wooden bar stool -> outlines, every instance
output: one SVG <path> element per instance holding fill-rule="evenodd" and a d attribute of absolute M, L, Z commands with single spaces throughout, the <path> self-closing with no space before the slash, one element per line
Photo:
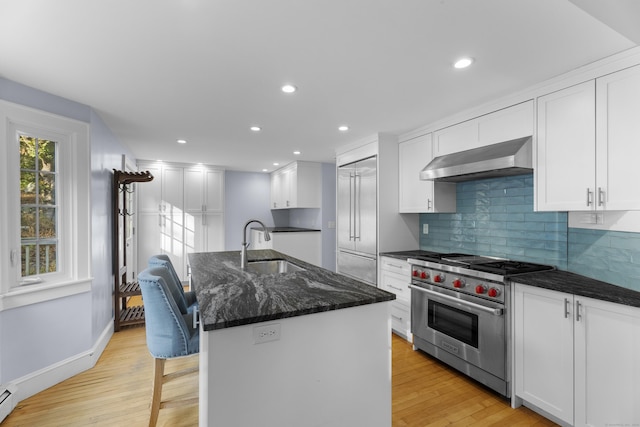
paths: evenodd
<path fill-rule="evenodd" d="M 199 329 L 193 326 L 193 313 L 182 314 L 172 294 L 170 282 L 174 280 L 171 276 L 169 270 L 163 267 L 153 267 L 145 270 L 138 275 L 138 279 L 145 308 L 146 326 L 146 340 L 149 351 L 155 360 L 152 397 L 149 426 L 156 426 L 160 408 L 199 403 L 197 397 L 163 402 L 161 398 L 163 384 L 178 377 L 197 372 L 198 368 L 190 368 L 164 375 L 165 360 L 199 354 Z"/>

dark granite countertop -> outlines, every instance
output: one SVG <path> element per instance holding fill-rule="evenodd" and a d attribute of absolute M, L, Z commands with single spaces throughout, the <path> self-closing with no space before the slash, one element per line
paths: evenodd
<path fill-rule="evenodd" d="M 322 230 L 318 229 L 303 228 L 295 227 L 267 227 L 267 229 L 270 233 L 293 232 L 319 232 Z M 252 227 L 252 229 L 258 230 L 262 230 L 262 228 L 260 227 Z"/>
<path fill-rule="evenodd" d="M 399 251 L 391 252 L 383 252 L 379 253 L 379 256 L 384 256 L 389 257 L 406 260 L 413 257 L 419 256 L 423 254 L 429 254 L 433 252 L 416 249 L 416 250 Z"/>
<path fill-rule="evenodd" d="M 548 271 L 537 272 L 518 275 L 511 277 L 511 281 L 515 283 L 519 283 L 577 295 L 621 304 L 631 306 L 640 307 L 640 292 L 566 271 L 556 270 L 546 270 Z M 428 251 L 414 250 L 390 252 L 385 252 L 378 254 L 381 256 L 387 256 L 405 260 L 412 257 L 419 256 L 422 252 L 429 253 Z"/>
<path fill-rule="evenodd" d="M 306 269 L 303 271 L 272 275 L 259 275 L 240 269 L 240 251 L 193 253 L 188 255 L 192 283 L 199 305 L 201 322 L 205 331 L 213 330 L 357 306 L 393 300 L 395 295 L 365 283 L 340 275 L 273 250 L 248 250 L 248 261 L 279 259 L 284 259 Z"/>
<path fill-rule="evenodd" d="M 636 291 L 569 272 L 557 270 L 551 270 L 539 272 L 523 274 L 511 277 L 511 282 L 524 284 L 577 295 L 621 304 L 631 306 L 640 307 L 640 292 Z"/>

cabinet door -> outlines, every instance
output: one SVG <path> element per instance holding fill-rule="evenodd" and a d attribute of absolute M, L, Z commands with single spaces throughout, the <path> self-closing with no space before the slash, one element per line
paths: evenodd
<path fill-rule="evenodd" d="M 298 174 L 297 165 L 294 164 L 286 169 L 284 173 L 283 192 L 285 199 L 285 207 L 289 208 L 293 208 L 298 207 Z"/>
<path fill-rule="evenodd" d="M 142 163 L 137 166 L 141 169 L 139 170 L 149 171 L 154 178 L 152 181 L 136 184 L 136 192 L 138 200 L 138 212 L 147 213 L 156 213 L 161 210 L 162 190 L 162 170 L 161 166 L 152 164 L 144 164 Z"/>
<path fill-rule="evenodd" d="M 204 171 L 205 189 L 205 200 L 204 198 L 205 211 L 210 212 L 214 211 L 219 212 L 223 211 L 224 196 L 224 171 L 220 170 L 210 170 L 208 169 Z"/>
<path fill-rule="evenodd" d="M 220 251 L 224 250 L 224 238 L 223 213 L 199 213 L 192 215 L 187 215 L 185 223 L 185 247 L 186 253 L 203 252 Z"/>
<path fill-rule="evenodd" d="M 515 391 L 517 396 L 533 404 L 554 416 L 568 423 L 573 424 L 574 393 L 573 356 L 573 338 L 572 295 L 539 288 L 515 284 L 515 302 L 513 310 L 515 321 L 514 339 L 515 343 Z"/>
<path fill-rule="evenodd" d="M 433 158 L 432 139 L 432 134 L 428 134 L 399 144 L 399 213 L 426 212 L 430 212 L 433 201 L 433 181 L 420 180 L 419 173 Z"/>
<path fill-rule="evenodd" d="M 534 131 L 534 111 L 533 100 L 525 102 L 483 116 L 478 119 L 478 147 L 512 140 L 518 138 L 533 135 Z"/>
<path fill-rule="evenodd" d="M 597 164 L 596 168 L 597 180 L 597 195 L 598 207 L 610 210 L 640 210 L 640 193 L 637 189 L 637 169 L 640 156 L 640 65 L 605 76 L 596 80 L 597 120 Z"/>
<path fill-rule="evenodd" d="M 591 210 L 595 208 L 594 192 L 595 176 L 595 81 L 590 81 L 538 98 L 538 124 L 537 137 L 536 192 L 537 210 L 546 211 L 568 211 Z"/>
<path fill-rule="evenodd" d="M 632 426 L 640 422 L 640 370 L 640 308 L 632 307 L 576 296 L 576 309 L 580 317 L 576 319 L 575 334 L 576 374 L 575 395 L 575 425 L 586 426 L 624 425 Z"/>
<path fill-rule="evenodd" d="M 204 199 L 205 190 L 204 171 L 201 169 L 186 169 L 184 172 L 184 208 L 186 212 L 202 212 L 205 204 L 205 197 Z"/>
<path fill-rule="evenodd" d="M 454 212 L 456 209 L 456 184 L 420 180 L 419 173 L 433 158 L 432 141 L 431 133 L 399 144 L 399 213 Z"/>
<path fill-rule="evenodd" d="M 184 179 L 183 168 L 167 165 L 162 166 L 162 187 L 161 202 L 163 206 L 162 209 L 165 212 L 171 211 L 172 212 L 182 211 L 184 204 Z"/>
<path fill-rule="evenodd" d="M 292 177 L 292 181 L 290 189 L 290 193 L 292 193 L 292 207 L 303 208 L 320 208 L 322 196 L 322 179 L 321 164 L 316 162 L 296 162 L 295 173 Z"/>
<path fill-rule="evenodd" d="M 156 212 L 154 213 L 139 213 L 137 216 L 137 227 L 136 232 L 138 237 L 137 242 L 137 255 L 138 271 L 142 271 L 148 267 L 148 262 L 150 257 L 157 254 L 164 253 L 161 248 L 162 232 L 164 219 L 161 213 Z"/>
<path fill-rule="evenodd" d="M 468 121 L 434 132 L 434 145 L 433 149 L 435 157 L 467 150 L 477 147 L 479 139 L 478 132 L 478 123 L 476 118 Z"/>

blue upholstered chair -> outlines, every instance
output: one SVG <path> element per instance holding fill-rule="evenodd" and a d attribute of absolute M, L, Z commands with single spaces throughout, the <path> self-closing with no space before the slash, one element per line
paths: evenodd
<path fill-rule="evenodd" d="M 149 257 L 148 265 L 150 267 L 164 267 L 170 272 L 172 279 L 170 286 L 175 284 L 175 289 L 171 290 L 182 313 L 193 312 L 194 308 L 197 308 L 197 303 L 195 293 L 196 292 L 190 291 L 185 292 L 181 282 L 169 257 L 165 254 L 160 254 Z M 182 296 L 178 297 L 178 292 Z"/>
<path fill-rule="evenodd" d="M 193 313 L 182 313 L 177 304 L 171 288 L 167 282 L 172 279 L 167 268 L 163 267 L 152 267 L 139 273 L 138 278 L 144 304 L 145 316 L 146 340 L 149 351 L 155 360 L 152 399 L 149 426 L 155 426 L 157 421 L 160 407 L 168 406 L 161 399 L 162 387 L 164 383 L 179 376 L 197 372 L 197 367 L 164 375 L 165 360 L 174 358 L 192 355 L 199 353 L 199 329 L 193 326 Z M 197 404 L 198 397 L 171 402 L 171 406 L 182 404 Z"/>

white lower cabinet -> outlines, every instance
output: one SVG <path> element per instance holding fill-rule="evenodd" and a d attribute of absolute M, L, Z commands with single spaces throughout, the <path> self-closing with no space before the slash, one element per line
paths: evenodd
<path fill-rule="evenodd" d="M 391 311 L 392 329 L 399 334 L 411 341 L 412 337 L 411 330 L 411 292 L 409 287 L 411 278 L 411 269 L 409 264 L 404 260 L 391 257 L 382 256 L 380 259 L 380 278 L 377 285 L 384 290 L 395 294 L 396 298 L 391 305 Z"/>
<path fill-rule="evenodd" d="M 563 424 L 579 426 L 640 425 L 640 366 L 640 308 L 633 307 L 520 284 L 516 284 L 514 294 L 515 395 L 517 399 L 522 399 L 524 404 Z"/>

